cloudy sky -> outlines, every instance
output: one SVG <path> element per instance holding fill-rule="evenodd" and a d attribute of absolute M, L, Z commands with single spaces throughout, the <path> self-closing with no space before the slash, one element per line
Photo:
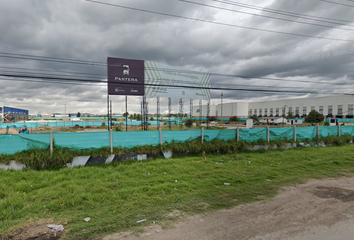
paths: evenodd
<path fill-rule="evenodd" d="M 354 65 L 354 1 L 345 0 L 176 0 L 0 0 L 0 87 L 1 101 L 7 106 L 29 109 L 31 114 L 61 112 L 103 114 L 107 112 L 107 69 L 105 64 L 108 57 L 148 60 L 188 70 L 211 73 L 211 88 L 226 88 L 222 90 L 211 90 L 211 104 L 219 104 L 221 91 L 224 93 L 224 102 L 239 101 L 257 101 L 299 97 L 353 93 Z M 125 110 L 124 96 L 110 96 L 113 103 L 113 112 L 122 114 Z M 141 97 L 129 96 L 128 101 L 128 112 L 140 112 Z M 149 97 L 149 112 L 156 112 L 156 99 Z M 161 98 L 161 112 L 167 111 L 167 99 Z M 178 112 L 178 99 L 172 99 L 173 111 Z M 184 112 L 189 112 L 189 100 L 185 100 Z"/>

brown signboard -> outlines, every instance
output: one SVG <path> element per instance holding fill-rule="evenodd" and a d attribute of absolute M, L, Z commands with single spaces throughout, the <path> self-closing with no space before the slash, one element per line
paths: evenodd
<path fill-rule="evenodd" d="M 108 89 L 108 95 L 127 95 L 144 96 L 144 60 L 136 60 L 116 58 L 112 58 L 108 57 L 107 60 Z"/>

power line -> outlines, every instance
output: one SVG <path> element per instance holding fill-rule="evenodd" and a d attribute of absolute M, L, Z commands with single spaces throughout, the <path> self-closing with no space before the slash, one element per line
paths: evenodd
<path fill-rule="evenodd" d="M 8 53 L 0 52 L 0 57 L 18 59 L 35 60 L 39 61 L 52 62 L 66 63 L 75 64 L 87 65 L 96 66 L 106 66 L 106 63 L 96 62 L 87 61 L 83 60 L 76 60 L 61 58 L 46 57 L 40 56 L 31 55 L 19 54 Z"/>
<path fill-rule="evenodd" d="M 257 89 L 235 88 L 231 88 L 211 87 L 189 86 L 179 86 L 163 84 L 150 84 L 144 83 L 146 84 L 135 83 L 131 82 L 127 83 L 122 82 L 118 84 L 122 84 L 133 85 L 140 86 L 138 85 L 153 86 L 162 87 L 183 88 L 199 89 L 216 90 L 240 91 L 259 92 L 263 92 L 284 93 L 292 93 L 296 94 L 303 93 L 317 93 L 319 92 L 309 91 L 297 91 L 275 90 Z M 92 80 L 83 79 L 63 78 L 55 78 L 53 77 L 49 78 L 45 78 L 37 76 L 19 75 L 1 74 L 0 75 L 1 76 L 5 77 L 18 78 L 23 78 L 53 80 L 59 80 L 71 82 L 75 82 L 96 83 L 108 83 L 107 81 L 90 79 Z M 56 83 L 60 83 L 62 82 L 58 82 Z"/>
<path fill-rule="evenodd" d="M 354 40 L 341 39 L 335 38 L 325 37 L 315 36 L 297 33 L 292 33 L 288 32 L 278 31 L 266 29 L 257 28 L 231 24 L 227 23 L 217 22 L 209 20 L 195 18 L 172 14 L 143 9 L 115 4 L 108 3 L 91 0 L 82 0 L 87 2 L 116 7 L 132 10 L 137 11 L 165 16 L 183 19 L 188 20 L 219 25 L 223 26 L 239 28 L 264 32 L 281 34 L 286 35 L 301 37 L 310 38 L 322 39 L 336 41 L 350 42 L 354 42 Z"/>
<path fill-rule="evenodd" d="M 237 10 L 220 7 L 210 5 L 186 0 L 180 0 L 178 1 L 183 2 L 197 5 L 207 7 L 228 11 L 240 13 L 254 16 L 259 17 L 274 19 L 278 20 L 291 22 L 295 23 L 299 23 L 303 24 L 308 25 L 323 27 L 335 29 L 340 29 L 350 31 L 354 31 L 354 29 L 339 27 L 337 27 L 326 25 L 314 23 L 310 23 L 302 21 L 295 20 L 282 18 L 258 14 L 241 11 Z"/>
<path fill-rule="evenodd" d="M 340 25 L 345 24 L 352 23 L 353 21 L 323 17 L 304 14 L 291 12 L 282 10 L 263 7 L 259 7 L 255 5 L 248 4 L 227 0 L 210 0 L 212 1 L 234 6 L 237 6 L 250 9 L 264 11 L 262 12 L 267 12 L 275 14 L 293 17 L 301 18 L 310 20 L 314 21 L 325 22 L 327 23 Z"/>
<path fill-rule="evenodd" d="M 345 6 L 354 7 L 354 5 L 350 5 L 342 3 L 335 2 L 326 0 L 318 0 L 320 1 L 329 3 L 334 4 Z"/>
<path fill-rule="evenodd" d="M 250 76 L 236 75 L 231 75 L 216 73 L 210 73 L 194 71 L 184 70 L 178 70 L 178 72 L 182 73 L 199 74 L 209 74 L 212 76 L 225 77 L 232 78 L 253 79 L 260 79 L 270 81 L 278 81 L 291 83 L 292 82 L 300 82 L 310 84 L 318 84 L 339 85 L 346 85 L 346 83 L 337 83 L 321 81 L 313 81 L 299 80 L 293 79 L 295 80 L 289 80 L 277 78 L 259 77 Z M 30 76 L 32 76 L 54 78 L 59 75 L 55 74 L 50 74 L 34 73 L 22 72 L 8 71 L 0 70 L 0 72 L 5 73 L 27 74 L 35 74 Z M 160 71 L 172 70 L 177 71 L 177 69 L 160 68 L 156 68 L 153 70 Z M 70 75 L 60 74 L 60 76 L 77 77 L 76 75 Z M 88 74 L 83 74 L 83 76 L 88 76 L 93 77 Z M 105 78 L 106 78 L 106 76 L 102 75 L 98 75 Z M 101 79 L 103 78 L 96 77 L 96 78 Z M 131 67 L 132 70 L 135 67 Z M 145 69 L 149 69 L 151 68 L 147 68 Z M 148 79 L 150 78 L 145 78 Z"/>
<path fill-rule="evenodd" d="M 264 77 L 248 76 L 240 75 L 224 74 L 216 73 L 200 72 L 196 71 L 175 69 L 163 68 L 153 68 L 145 67 L 146 71 L 152 69 L 158 71 L 177 71 L 183 73 L 204 74 L 210 74 L 211 76 L 226 77 L 236 78 L 249 79 L 259 79 L 266 80 L 275 81 L 294 82 L 292 81 L 307 83 L 334 84 L 332 83 L 320 81 L 314 82 L 302 80 L 288 80 L 277 78 Z M 49 60 L 60 61 L 61 64 L 63 59 L 65 61 L 68 59 L 62 58 L 54 58 L 42 56 L 30 55 L 19 54 L 9 53 L 0 52 L 0 57 L 6 57 L 4 58 L 11 57 L 13 54 L 16 58 L 23 59 L 22 56 L 26 56 L 26 60 L 36 60 L 40 59 L 44 61 L 51 61 Z M 102 67 L 107 66 L 107 64 L 103 62 L 86 61 L 73 59 L 70 59 L 71 62 L 65 62 L 65 63 L 83 64 L 90 63 L 98 63 L 101 65 L 96 65 Z M 131 69 L 135 69 L 136 67 L 131 65 Z M 1 56 L 1 54 L 6 54 L 6 56 Z"/>
<path fill-rule="evenodd" d="M 106 75 L 91 73 L 76 72 L 68 71 L 61 71 L 45 69 L 29 68 L 11 67 L 7 66 L 1 67 L 0 65 L 0 69 L 14 69 L 25 70 L 32 71 L 49 72 L 66 73 L 72 74 L 75 75 L 85 75 L 90 76 L 94 75 L 104 77 L 106 77 Z"/>

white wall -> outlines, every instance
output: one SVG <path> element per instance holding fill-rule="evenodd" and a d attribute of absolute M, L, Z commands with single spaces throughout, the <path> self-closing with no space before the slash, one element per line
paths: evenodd
<path fill-rule="evenodd" d="M 263 102 L 249 102 L 249 109 L 252 110 L 252 115 L 254 115 L 254 110 L 257 109 L 257 116 L 260 115 L 260 108 L 262 111 L 262 116 L 266 115 L 265 114 L 265 110 L 267 107 L 267 116 L 271 115 L 270 114 L 270 108 L 273 108 L 273 116 L 277 115 L 276 114 L 276 108 L 279 108 L 279 115 L 281 117 L 284 106 L 286 110 L 285 113 L 286 115 L 289 111 L 290 108 L 295 115 L 296 113 L 296 108 L 299 107 L 299 114 L 301 117 L 304 113 L 307 115 L 311 110 L 313 106 L 316 111 L 320 112 L 320 105 L 323 109 L 322 115 L 328 115 L 328 106 L 332 104 L 332 115 L 339 115 L 338 110 L 338 105 L 342 105 L 342 115 L 349 115 L 349 106 L 350 104 L 354 105 L 354 96 L 348 95 L 339 95 L 337 96 L 333 96 L 313 98 L 290 99 L 273 101 Z M 351 115 L 354 115 L 352 112 Z M 304 111 L 305 106 L 305 113 Z"/>
<path fill-rule="evenodd" d="M 242 117 L 246 117 L 250 115 L 248 110 L 252 110 L 251 116 L 255 114 L 254 110 L 257 110 L 256 116 L 260 116 L 260 109 L 262 112 L 262 116 L 266 115 L 265 111 L 267 108 L 267 116 L 271 116 L 271 107 L 273 110 L 273 116 L 276 116 L 276 108 L 280 109 L 278 114 L 280 117 L 283 113 L 283 109 L 285 108 L 285 115 L 287 115 L 290 108 L 295 116 L 296 112 L 296 108 L 299 107 L 299 116 L 307 115 L 312 109 L 313 106 L 316 111 L 320 112 L 320 106 L 322 106 L 323 110 L 322 114 L 325 116 L 328 115 L 328 106 L 332 104 L 332 113 L 334 116 L 338 115 L 338 105 L 342 105 L 342 116 L 350 115 L 354 115 L 354 109 L 352 114 L 348 114 L 349 109 L 349 105 L 354 105 L 354 96 L 350 95 L 339 95 L 335 96 L 331 96 L 314 98 L 308 98 L 288 99 L 272 101 L 254 102 L 241 102 L 223 103 L 222 109 L 222 113 L 224 117 L 235 116 Z M 210 116 L 221 116 L 221 103 L 216 105 L 210 105 Z M 193 116 L 199 116 L 199 112 L 196 112 L 200 105 L 193 105 Z M 203 116 L 206 116 L 206 105 L 203 104 L 202 111 Z"/>

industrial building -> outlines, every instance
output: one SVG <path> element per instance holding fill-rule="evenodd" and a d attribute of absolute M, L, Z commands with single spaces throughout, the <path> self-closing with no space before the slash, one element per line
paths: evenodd
<path fill-rule="evenodd" d="M 24 121 L 28 120 L 29 115 L 29 111 L 28 110 L 11 107 L 4 106 L 3 103 L 0 103 L 0 122 L 13 122 Z"/>
<path fill-rule="evenodd" d="M 321 114 L 328 118 L 354 118 L 354 95 L 338 95 L 336 96 L 331 96 L 311 98 L 284 99 L 280 100 L 256 102 L 240 102 L 226 103 L 210 106 L 209 116 L 226 117 L 236 116 L 243 118 L 250 116 L 265 117 L 274 117 L 286 115 L 290 112 L 292 113 L 294 117 L 306 117 L 310 111 L 315 110 Z M 203 105 L 201 109 L 198 105 L 193 107 L 193 116 L 199 116 L 201 110 L 203 116 L 207 116 L 207 106 Z"/>

